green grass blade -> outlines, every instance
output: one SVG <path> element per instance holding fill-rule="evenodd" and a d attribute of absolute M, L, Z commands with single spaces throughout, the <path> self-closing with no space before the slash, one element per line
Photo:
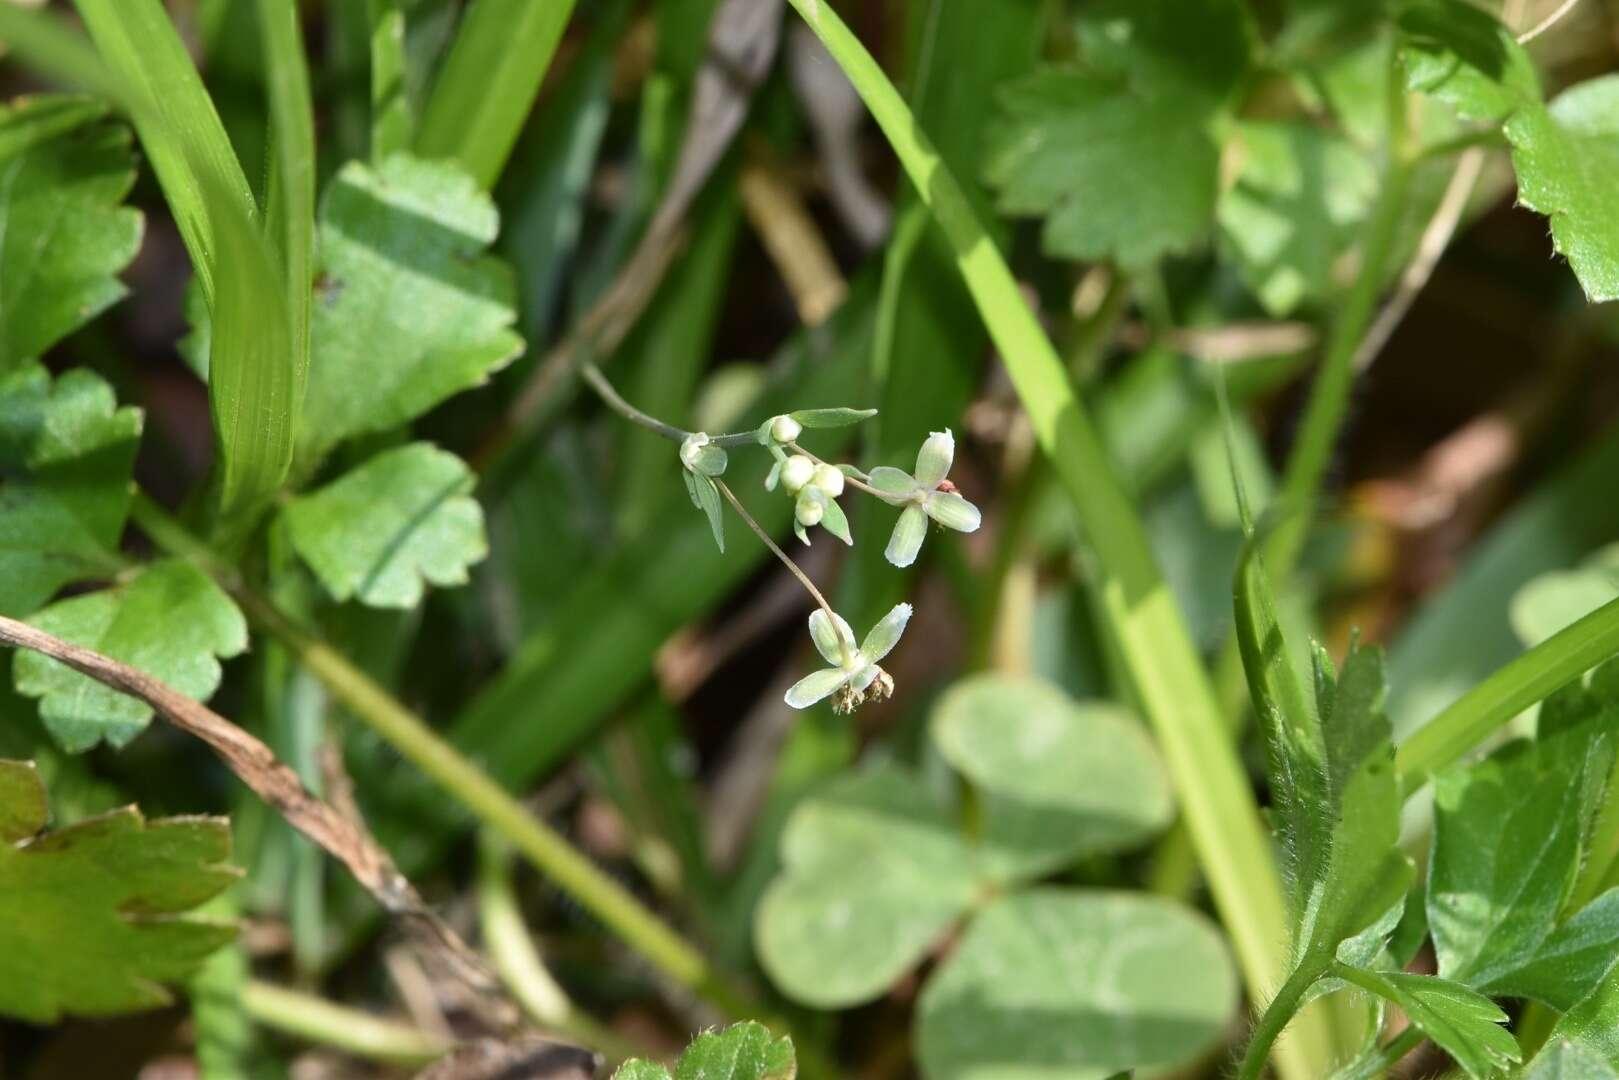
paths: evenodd
<path fill-rule="evenodd" d="M 1154 563 L 1141 521 L 1111 470 L 1092 422 L 1073 392 L 1060 359 L 1020 293 L 1016 281 L 961 188 L 920 130 L 906 105 L 870 54 L 823 0 L 791 0 L 859 91 L 922 197 L 934 213 L 1017 390 L 1043 450 L 1050 457 L 1076 505 L 1102 567 L 1102 606 L 1142 705 L 1158 735 L 1199 857 L 1255 998 L 1264 999 L 1279 985 L 1287 961 L 1279 928 L 1287 923 L 1277 867 L 1246 777 L 1229 739 L 1208 677 L 1169 590 Z M 1325 1030 L 1312 1027 L 1288 1051 L 1283 1063 L 1289 1076 L 1320 1076 L 1325 1066 Z"/>
<path fill-rule="evenodd" d="M 140 135 L 186 245 L 212 314 L 210 402 L 221 449 L 220 498 L 224 514 L 260 504 L 276 492 L 292 460 L 302 369 L 294 353 L 292 318 L 279 262 L 262 232 L 252 193 L 213 105 L 179 36 L 159 0 L 77 0 L 77 8 L 109 69 L 124 87 Z"/>
<path fill-rule="evenodd" d="M 468 8 L 424 108 L 416 149 L 422 157 L 458 159 L 486 188 L 492 187 L 503 167 L 532 104 L 574 5 L 574 0 L 475 0 Z"/>
<path fill-rule="evenodd" d="M 394 153 L 408 149 L 413 139 L 414 120 L 405 82 L 405 17 L 396 0 L 369 0 L 369 10 L 371 29 L 370 44 L 371 160 L 375 164 Z"/>
<path fill-rule="evenodd" d="M 1597 665 L 1619 653 L 1619 600 L 1611 601 L 1505 665 L 1433 719 L 1398 748 L 1396 764 L 1403 790 L 1408 794 L 1420 788 L 1432 774 L 1461 759 L 1507 721 Z"/>
<path fill-rule="evenodd" d="M 270 236 L 280 245 L 286 289 L 293 367 L 292 405 L 295 416 L 302 402 L 309 360 L 309 339 L 316 188 L 316 158 L 313 110 L 307 66 L 295 0 L 259 0 L 258 10 L 264 43 L 274 160 L 268 212 Z"/>

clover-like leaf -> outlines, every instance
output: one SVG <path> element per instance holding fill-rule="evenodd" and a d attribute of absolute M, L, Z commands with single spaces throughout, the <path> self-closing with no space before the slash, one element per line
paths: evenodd
<path fill-rule="evenodd" d="M 1462 0 L 1420 0 L 1401 11 L 1399 22 L 1407 88 L 1447 103 L 1466 119 L 1501 120 L 1523 105 L 1541 100 L 1540 82 L 1532 61 L 1513 33 L 1496 16 Z"/>
<path fill-rule="evenodd" d="M 1481 1080 L 1501 1074 L 1522 1057 L 1517 1043 L 1506 1024 L 1508 1017 L 1492 1000 L 1458 983 L 1435 976 L 1338 967 L 1339 972 L 1360 987 L 1400 1006 L 1411 1023 L 1453 1058 L 1459 1067 L 1476 1080 Z"/>
<path fill-rule="evenodd" d="M 514 331 L 514 285 L 508 266 L 485 253 L 498 229 L 496 206 L 469 175 L 449 162 L 423 162 L 398 154 L 373 168 L 354 161 L 338 172 L 325 193 L 319 223 L 320 263 L 312 315 L 309 383 L 303 411 L 302 456 L 307 460 L 347 437 L 397 427 L 454 394 L 480 384 L 521 352 L 522 342 Z"/>
<path fill-rule="evenodd" d="M 373 607 L 412 608 L 420 602 L 426 584 L 445 586 L 465 584 L 469 567 L 488 554 L 482 510 L 470 494 L 476 481 L 462 459 L 423 442 L 385 451 L 321 489 L 291 501 L 284 511 L 291 543 L 336 600 L 354 599 Z"/>
<path fill-rule="evenodd" d="M 1009 1076 L 1062 1076 L 1100 1078 L 1137 1067 L 1156 1069 L 1190 1062 L 1219 1043 L 1238 1005 L 1237 981 L 1230 955 L 1216 928 L 1197 912 L 1172 901 L 1144 894 L 1043 888 L 998 899 L 975 917 L 956 949 L 931 977 L 919 1002 L 917 1038 L 923 1072 L 932 1080 L 981 1080 Z"/>
<path fill-rule="evenodd" d="M 98 1016 L 158 1007 L 171 1001 L 161 985 L 186 978 L 210 953 L 234 937 L 233 925 L 188 917 L 185 913 L 230 885 L 238 876 L 227 864 L 231 833 L 224 819 L 188 818 L 148 821 L 132 806 L 44 834 L 47 818 L 45 789 L 31 763 L 0 760 L 0 1014 L 42 1025 L 67 1014 Z"/>
<path fill-rule="evenodd" d="M 1081 855 L 1127 849 L 1140 844 L 1167 826 L 1174 812 L 1171 791 L 1161 760 L 1141 725 L 1116 707 L 1098 702 L 1078 703 L 1054 686 L 1037 679 L 990 674 L 959 681 L 940 700 L 932 716 L 931 735 L 943 758 L 978 788 L 985 802 L 982 857 L 996 877 L 1024 877 L 1044 873 Z"/>
<path fill-rule="evenodd" d="M 152 675 L 190 697 L 205 701 L 219 685 L 221 670 L 218 658 L 238 655 L 248 646 L 246 622 L 233 602 L 213 581 L 186 561 L 166 560 L 152 564 L 128 583 L 58 602 L 33 615 L 28 622 L 48 633 L 97 651 Z M 126 744 L 147 725 L 153 712 L 149 705 L 122 694 L 35 652 L 18 652 L 13 661 L 14 681 L 19 692 L 39 699 L 40 718 L 62 748 L 72 753 L 87 750 L 103 739 L 115 747 Z"/>
<path fill-rule="evenodd" d="M 755 942 L 761 964 L 774 983 L 792 999 L 821 1008 L 841 1008 L 876 998 L 912 966 L 971 905 L 976 885 L 970 856 L 954 823 L 936 799 L 910 773 L 891 765 L 842 776 L 798 804 L 782 835 L 783 871 L 767 890 L 755 913 Z"/>
<path fill-rule="evenodd" d="M 1240 125 L 1241 168 L 1233 187 L 1223 195 L 1217 211 L 1222 235 L 1250 287 L 1270 314 L 1283 317 L 1305 302 L 1331 294 L 1335 264 L 1352 242 L 1376 191 L 1377 176 L 1369 158 L 1348 140 L 1312 124 L 1290 121 L 1252 121 Z"/>
<path fill-rule="evenodd" d="M 82 99 L 43 94 L 0 109 L 0 372 L 36 357 L 127 293 L 117 274 L 132 260 L 141 243 L 141 213 L 121 204 L 136 179 L 130 132 L 121 124 L 99 122 L 107 110 Z"/>
<path fill-rule="evenodd" d="M 1504 126 L 1518 179 L 1519 202 L 1549 218 L 1555 249 L 1565 256 L 1588 297 L 1595 303 L 1619 298 L 1619 216 L 1612 211 L 1619 199 L 1619 75 L 1607 75 L 1578 84 L 1561 93 L 1548 107 L 1534 102 L 1518 110 Z"/>
<path fill-rule="evenodd" d="M 34 611 L 65 585 L 116 570 L 120 563 L 117 551 L 130 503 L 130 478 L 143 418 L 137 409 L 117 407 L 111 388 L 95 374 L 79 368 L 53 381 L 41 365 L 30 362 L 0 378 L 0 614 L 17 617 Z"/>
<path fill-rule="evenodd" d="M 1240 10 L 1232 0 L 1115 0 L 1086 7 L 1079 23 L 1084 65 L 1042 70 L 1010 85 L 1001 93 L 1002 121 L 993 127 L 985 171 L 1004 213 L 1046 216 L 1042 237 L 1047 253 L 1077 259 L 1114 258 L 1126 265 L 1142 265 L 1165 253 L 1187 249 L 1202 238 L 1212 224 L 1218 187 L 1219 149 L 1209 127 L 1248 64 L 1247 43 Z"/>
<path fill-rule="evenodd" d="M 794 1048 L 789 1037 L 774 1037 L 761 1023 L 750 1021 L 700 1034 L 681 1055 L 672 1074 L 665 1066 L 641 1059 L 628 1061 L 613 1073 L 615 1080 L 793 1080 L 797 1072 Z"/>

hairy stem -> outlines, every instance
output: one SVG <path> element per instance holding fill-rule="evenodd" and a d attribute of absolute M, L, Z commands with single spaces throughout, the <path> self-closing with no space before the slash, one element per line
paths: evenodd
<path fill-rule="evenodd" d="M 1260 1080 L 1273 1045 L 1299 1010 L 1305 993 L 1325 972 L 1329 960 L 1306 958 L 1289 977 L 1267 1007 L 1255 1028 L 1237 1075 L 1237 1080 Z"/>
<path fill-rule="evenodd" d="M 740 1017 L 750 1011 L 746 1001 L 723 982 L 701 953 L 548 825 L 527 811 L 520 802 L 340 653 L 289 617 L 267 598 L 247 585 L 231 566 L 195 538 L 144 493 L 136 493 L 131 516 L 158 546 L 175 555 L 192 559 L 234 595 L 251 622 L 280 641 L 352 713 L 511 844 L 543 874 L 668 977 L 708 999 L 729 1014 Z"/>

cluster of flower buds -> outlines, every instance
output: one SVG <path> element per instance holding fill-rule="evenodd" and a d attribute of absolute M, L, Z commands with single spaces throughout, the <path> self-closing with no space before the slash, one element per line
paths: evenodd
<path fill-rule="evenodd" d="M 810 543 L 807 530 L 819 525 L 846 544 L 852 545 L 853 541 L 845 513 L 836 501 L 845 491 L 846 475 L 839 467 L 816 461 L 802 453 L 787 454 L 782 446 L 794 444 L 803 429 L 801 423 L 791 415 L 784 414 L 772 418 L 760 430 L 761 439 L 777 459 L 765 481 L 766 489 L 773 491 L 779 486 L 795 498 L 794 532 L 805 545 Z"/>

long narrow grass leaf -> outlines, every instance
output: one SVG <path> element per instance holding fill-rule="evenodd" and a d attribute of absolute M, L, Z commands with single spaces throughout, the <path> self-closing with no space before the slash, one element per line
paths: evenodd
<path fill-rule="evenodd" d="M 123 87 L 139 133 L 184 240 L 211 311 L 210 401 L 221 452 L 219 479 L 221 510 L 226 514 L 261 504 L 277 490 L 291 463 L 303 368 L 296 354 L 285 281 L 275 252 L 265 238 L 252 192 L 199 75 L 159 0 L 77 0 L 77 8 L 108 67 Z"/>
<path fill-rule="evenodd" d="M 424 109 L 416 149 L 424 158 L 458 158 L 486 189 L 498 178 L 537 93 L 574 5 L 574 0 L 477 0 L 469 5 Z"/>

